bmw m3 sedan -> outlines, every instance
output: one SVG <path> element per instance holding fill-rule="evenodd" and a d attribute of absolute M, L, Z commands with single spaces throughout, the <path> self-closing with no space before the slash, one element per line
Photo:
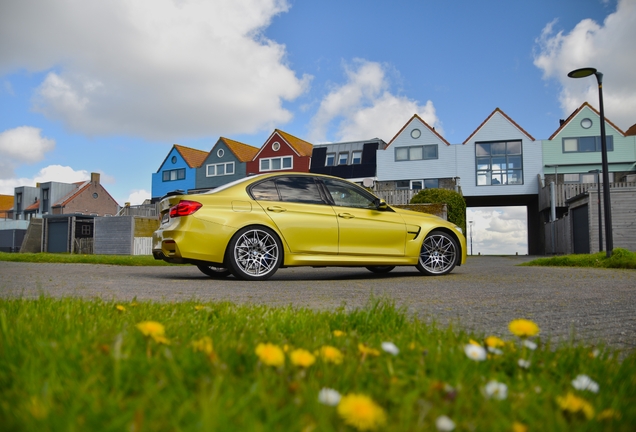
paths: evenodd
<path fill-rule="evenodd" d="M 242 280 L 267 280 L 280 268 L 296 266 L 333 266 L 364 267 L 374 273 L 388 273 L 397 266 L 414 266 L 424 275 L 445 275 L 466 261 L 466 240 L 460 228 L 436 216 L 392 207 L 360 186 L 339 178 L 316 174 L 284 172 L 251 176 L 230 183 L 208 192 L 196 194 L 170 193 L 160 201 L 161 221 L 159 229 L 153 233 L 153 256 L 157 259 L 173 263 L 188 263 L 196 265 L 206 275 L 217 278 L 233 275 Z"/>

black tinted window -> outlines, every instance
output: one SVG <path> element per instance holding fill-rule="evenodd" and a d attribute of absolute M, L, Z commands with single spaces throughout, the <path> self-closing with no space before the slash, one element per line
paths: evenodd
<path fill-rule="evenodd" d="M 276 179 L 276 184 L 282 201 L 291 202 L 315 204 L 324 204 L 318 188 L 313 178 L 309 177 L 284 177 Z"/>
<path fill-rule="evenodd" d="M 276 201 L 280 200 L 276 186 L 274 180 L 269 180 L 257 184 L 253 186 L 250 191 L 252 196 L 255 200 Z"/>
<path fill-rule="evenodd" d="M 375 198 L 354 185 L 353 184 L 341 181 L 329 179 L 325 179 L 324 183 L 336 206 L 363 208 L 375 208 Z"/>

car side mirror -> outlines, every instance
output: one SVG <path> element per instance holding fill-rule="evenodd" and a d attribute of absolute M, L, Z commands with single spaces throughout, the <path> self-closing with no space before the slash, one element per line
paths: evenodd
<path fill-rule="evenodd" d="M 387 209 L 389 207 L 384 199 L 376 198 L 375 203 L 376 209 L 382 211 Z"/>

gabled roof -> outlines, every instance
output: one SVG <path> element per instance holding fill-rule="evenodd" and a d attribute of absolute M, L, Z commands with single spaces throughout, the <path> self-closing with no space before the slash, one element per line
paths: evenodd
<path fill-rule="evenodd" d="M 75 183 L 78 187 L 78 189 L 71 192 L 57 202 L 52 205 L 52 207 L 64 207 L 70 203 L 73 199 L 80 195 L 86 189 L 92 184 L 91 179 L 81 183 Z M 119 205 L 105 188 L 102 185 L 102 190 L 118 205 Z"/>
<path fill-rule="evenodd" d="M 197 168 L 201 166 L 205 160 L 208 154 L 208 152 L 203 151 L 176 144 L 174 144 L 174 148 L 178 151 L 184 160 L 190 168 Z"/>
<path fill-rule="evenodd" d="M 435 135 L 444 143 L 448 146 L 452 145 L 446 140 L 433 128 L 429 125 L 420 117 L 415 113 L 404 125 L 398 132 L 391 140 L 386 147 L 387 149 L 393 142 L 404 130 L 414 119 L 417 119 Z"/>
<path fill-rule="evenodd" d="M 10 210 L 13 206 L 14 200 L 14 196 L 12 195 L 0 195 L 0 211 L 5 210 Z"/>
<path fill-rule="evenodd" d="M 625 132 L 625 136 L 635 136 L 636 134 L 636 123 L 626 130 L 628 131 Z"/>
<path fill-rule="evenodd" d="M 497 113 L 501 114 L 507 120 L 515 127 L 532 141 L 535 141 L 534 137 L 533 137 L 521 127 L 513 120 L 507 115 L 499 108 L 497 107 L 476 129 L 462 144 L 464 145 L 470 141 L 474 135 L 476 135 L 479 130 Z"/>
<path fill-rule="evenodd" d="M 278 133 L 296 152 L 300 156 L 311 156 L 313 149 L 313 145 L 310 143 L 278 129 L 275 129 L 274 133 Z"/>
<path fill-rule="evenodd" d="M 593 111 L 600 119 L 600 113 L 593 107 L 587 102 L 584 102 L 581 106 L 574 111 L 566 120 L 561 123 L 559 127 L 548 139 L 551 140 L 577 116 L 581 112 L 584 107 L 587 107 Z M 605 117 L 605 121 L 609 124 L 620 133 L 624 136 L 626 135 L 624 132 Z"/>
<path fill-rule="evenodd" d="M 259 151 L 259 149 L 250 145 L 249 145 L 223 137 L 220 137 L 220 140 L 224 142 L 227 147 L 236 157 L 240 162 L 247 162 L 253 160 L 253 159 Z"/>
<path fill-rule="evenodd" d="M 39 209 L 39 200 L 36 199 L 34 203 L 25 208 L 24 211 L 30 211 Z"/>

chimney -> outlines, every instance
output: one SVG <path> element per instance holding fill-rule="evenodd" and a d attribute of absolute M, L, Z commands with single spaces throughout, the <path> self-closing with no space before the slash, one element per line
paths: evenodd
<path fill-rule="evenodd" d="M 559 122 L 559 126 L 562 126 L 565 122 L 565 120 L 564 119 L 560 119 Z"/>
<path fill-rule="evenodd" d="M 94 183 L 99 184 L 100 182 L 100 174 L 98 173 L 91 173 L 91 182 Z"/>

